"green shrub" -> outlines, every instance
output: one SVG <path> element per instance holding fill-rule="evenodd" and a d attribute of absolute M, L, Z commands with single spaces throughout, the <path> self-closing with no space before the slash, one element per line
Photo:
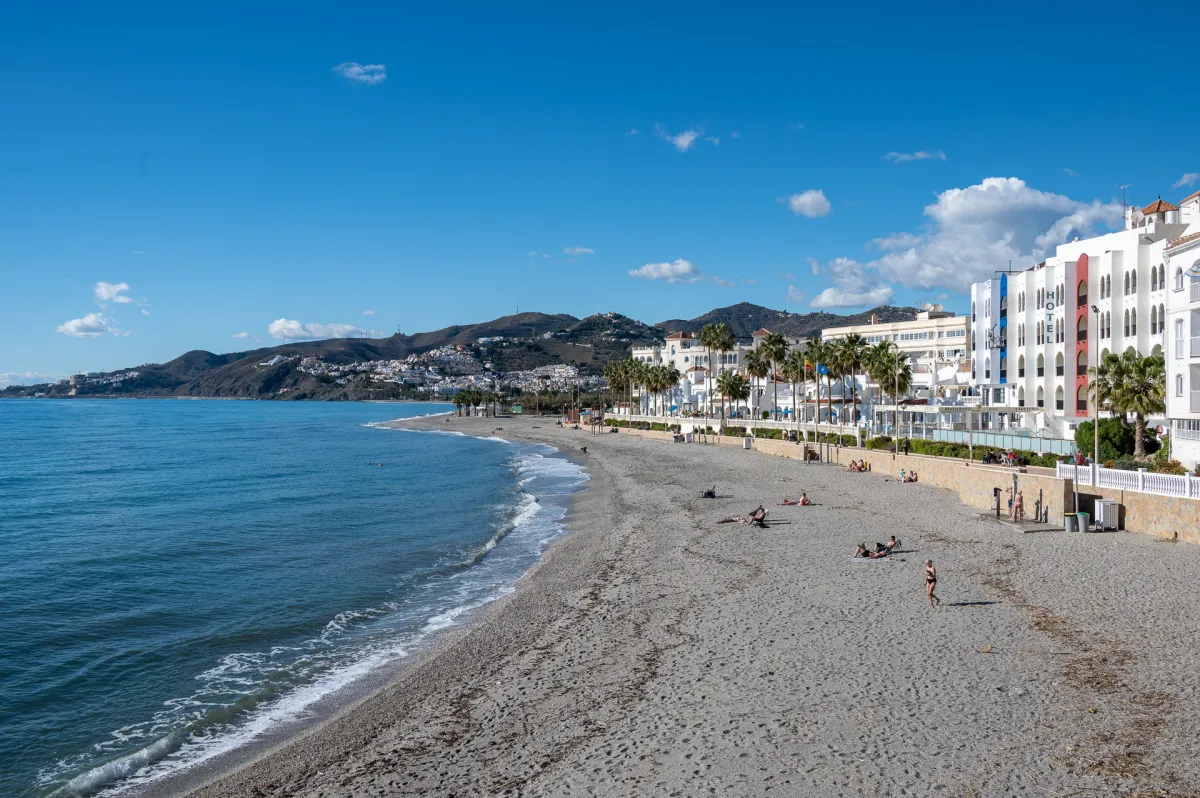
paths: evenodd
<path fill-rule="evenodd" d="M 746 428 L 738 426 L 726 426 L 724 429 L 723 434 L 727 436 L 742 437 L 746 437 Z"/>

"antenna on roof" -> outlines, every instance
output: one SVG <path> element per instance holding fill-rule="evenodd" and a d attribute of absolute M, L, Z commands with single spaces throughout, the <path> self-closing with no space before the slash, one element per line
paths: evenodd
<path fill-rule="evenodd" d="M 1122 196 L 1123 212 L 1127 209 L 1128 205 L 1126 199 L 1126 189 L 1130 188 L 1134 184 L 1128 184 L 1120 186 L 1122 192 Z"/>

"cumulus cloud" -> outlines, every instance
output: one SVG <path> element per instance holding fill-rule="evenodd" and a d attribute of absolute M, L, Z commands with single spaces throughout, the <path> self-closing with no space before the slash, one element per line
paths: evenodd
<path fill-rule="evenodd" d="M 887 251 L 891 250 L 912 248 L 924 240 L 922 236 L 904 232 L 873 239 L 870 244 L 878 249 Z"/>
<path fill-rule="evenodd" d="M 811 308 L 841 308 L 883 304 L 890 300 L 894 290 L 885 283 L 869 276 L 864 265 L 852 259 L 846 258 L 838 258 L 825 265 L 824 270 L 831 274 L 835 285 L 822 290 L 811 302 Z"/>
<path fill-rule="evenodd" d="M 21 373 L 15 372 L 0 373 L 0 389 L 13 385 L 38 385 L 53 382 L 61 377 L 60 376 L 46 373 L 26 372 Z"/>
<path fill-rule="evenodd" d="M 130 290 L 129 284 L 124 282 L 114 284 L 101 281 L 96 283 L 93 289 L 96 301 L 101 304 L 112 302 L 124 304 L 133 304 L 135 300 L 124 293 Z"/>
<path fill-rule="evenodd" d="M 818 218 L 828 215 L 831 210 L 831 205 L 821 189 L 811 189 L 779 200 L 786 205 L 796 215 L 800 215 L 810 218 Z"/>
<path fill-rule="evenodd" d="M 1190 187 L 1200 180 L 1200 173 L 1185 173 L 1179 180 L 1172 184 L 1172 188 Z"/>
<path fill-rule="evenodd" d="M 375 311 L 371 309 L 368 309 L 361 312 L 364 317 L 369 316 L 373 316 L 375 315 Z"/>
<path fill-rule="evenodd" d="M 692 149 L 698 140 L 705 140 L 715 145 L 719 144 L 719 137 L 705 136 L 703 127 L 691 128 L 677 134 L 671 134 L 660 124 L 655 123 L 655 135 L 669 142 L 680 152 L 686 152 Z"/>
<path fill-rule="evenodd" d="M 664 280 L 669 283 L 695 283 L 703 281 L 709 281 L 725 287 L 733 287 L 734 283 L 719 277 L 704 273 L 689 261 L 681 258 L 671 262 L 649 263 L 635 269 L 629 270 L 628 274 L 632 277 L 650 280 Z"/>
<path fill-rule="evenodd" d="M 572 247 L 565 247 L 563 251 L 566 255 L 576 256 L 581 255 L 590 255 L 595 253 L 595 249 L 586 247 L 570 246 Z"/>
<path fill-rule="evenodd" d="M 1078 177 L 1079 173 L 1072 169 L 1068 168 L 1064 168 L 1064 172 L 1069 176 L 1074 177 Z"/>
<path fill-rule="evenodd" d="M 91 338 L 98 337 L 111 330 L 116 333 L 115 328 L 111 328 L 108 319 L 99 313 L 88 313 L 84 317 L 67 321 L 57 327 L 57 332 L 73 337 L 82 337 Z"/>
<path fill-rule="evenodd" d="M 944 161 L 948 159 L 943 151 L 938 150 L 936 151 L 918 151 L 910 153 L 906 153 L 893 151 L 885 154 L 883 158 L 897 164 L 914 161 L 927 160 L 940 160 Z"/>
<path fill-rule="evenodd" d="M 280 318 L 269 324 L 267 330 L 272 337 L 281 340 L 304 340 L 338 338 L 361 337 L 369 335 L 371 331 L 360 328 L 354 325 L 333 323 L 334 324 L 303 323 L 299 321 Z"/>
<path fill-rule="evenodd" d="M 628 136 L 635 136 L 639 134 L 639 132 L 636 128 L 632 128 L 625 134 Z"/>
<path fill-rule="evenodd" d="M 354 62 L 344 62 L 332 68 L 333 72 L 348 81 L 368 85 L 374 85 L 386 80 L 386 66 L 382 64 L 369 64 L 365 65 Z"/>
<path fill-rule="evenodd" d="M 240 332 L 233 334 L 232 338 L 237 339 L 245 340 L 253 337 L 250 333 L 246 332 Z"/>
<path fill-rule="evenodd" d="M 1088 237 L 1120 225 L 1124 216 L 1120 203 L 1081 202 L 1063 195 L 1031 189 L 1021 178 L 988 178 L 976 185 L 944 191 L 923 211 L 930 222 L 925 235 L 914 235 L 911 246 L 888 252 L 865 267 L 884 278 L 912 287 L 935 288 L 967 292 L 972 283 L 993 277 L 995 271 L 1007 268 L 1010 260 L 1014 266 L 1027 266 L 1044 259 L 1056 246 L 1076 236 Z M 888 238 L 898 241 L 900 233 Z"/>

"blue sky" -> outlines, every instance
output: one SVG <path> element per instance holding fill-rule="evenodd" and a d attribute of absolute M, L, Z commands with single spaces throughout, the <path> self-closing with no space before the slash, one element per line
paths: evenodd
<path fill-rule="evenodd" d="M 1131 183 L 1130 202 L 1180 198 L 1200 187 L 1200 153 L 1193 134 L 1200 111 L 1189 94 L 1186 36 L 1200 13 L 1174 6 L 1167 22 L 1134 20 L 1129 5 L 1014 3 L 1002 14 L 969 5 L 808 4 L 741 12 L 733 6 L 617 4 L 568 10 L 559 5 L 379 4 L 293 6 L 9 3 L 0 14 L 0 183 L 0 262 L 6 283 L 0 373 L 62 374 L 164 361 L 192 348 L 229 351 L 358 329 L 415 332 L 527 310 L 583 315 L 612 309 L 651 323 L 743 301 L 801 312 L 940 301 L 961 310 L 965 286 L 1008 262 L 1025 266 L 1064 237 L 1117 224 L 1122 184 Z"/>

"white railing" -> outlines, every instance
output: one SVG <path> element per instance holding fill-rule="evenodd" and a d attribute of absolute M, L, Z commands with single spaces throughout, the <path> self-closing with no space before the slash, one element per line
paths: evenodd
<path fill-rule="evenodd" d="M 1200 478 L 1190 475 L 1173 475 L 1150 472 L 1143 470 L 1129 471 L 1101 467 L 1097 469 L 1099 476 L 1099 486 L 1129 491 L 1183 498 L 1200 499 Z M 1074 479 L 1079 486 L 1091 486 L 1092 467 L 1088 465 L 1077 466 L 1067 463 L 1060 463 L 1057 467 L 1058 478 Z"/>

